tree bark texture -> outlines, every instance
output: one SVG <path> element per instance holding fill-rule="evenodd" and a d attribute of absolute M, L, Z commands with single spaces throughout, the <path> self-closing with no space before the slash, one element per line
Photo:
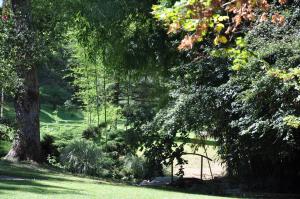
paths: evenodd
<path fill-rule="evenodd" d="M 34 47 L 25 45 L 34 45 L 34 43 L 31 16 L 31 9 L 30 0 L 11 0 L 12 12 L 14 12 L 15 28 L 17 33 L 26 35 L 26 44 L 23 43 L 18 53 L 20 57 L 15 67 L 18 77 L 23 81 L 16 90 L 15 97 L 15 102 L 14 102 L 16 114 L 16 120 L 18 125 L 18 129 L 14 140 L 12 148 L 6 156 L 8 160 L 20 161 L 24 160 L 38 162 L 41 160 L 40 135 L 39 112 L 39 91 L 36 65 L 33 60 L 33 54 L 34 50 L 26 50 Z"/>

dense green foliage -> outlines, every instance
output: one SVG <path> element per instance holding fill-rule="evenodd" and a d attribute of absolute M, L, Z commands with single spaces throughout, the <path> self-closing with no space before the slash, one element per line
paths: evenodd
<path fill-rule="evenodd" d="M 102 147 L 96 144 L 92 141 L 84 140 L 86 139 L 78 140 L 74 140 L 67 145 L 62 151 L 60 157 L 60 161 L 61 165 L 56 165 L 64 168 L 74 173 L 78 173 L 95 176 L 109 178 L 120 179 L 125 180 L 140 179 L 144 178 L 146 174 L 145 163 L 143 159 L 134 155 L 129 154 L 129 150 L 125 150 L 126 145 L 124 145 L 120 139 L 119 135 L 115 135 L 110 134 L 109 140 L 107 144 Z M 56 164 L 54 161 L 54 165 Z"/>
<path fill-rule="evenodd" d="M 173 69 L 174 80 L 170 83 L 173 87 L 173 101 L 168 108 L 161 111 L 147 128 L 151 136 L 155 134 L 154 140 L 148 139 L 150 147 L 154 141 L 156 146 L 149 148 L 150 157 L 154 157 L 158 163 L 170 157 L 176 158 L 180 157 L 183 151 L 183 147 L 174 141 L 176 136 L 186 137 L 192 132 L 204 137 L 208 135 L 213 136 L 220 144 L 220 154 L 227 164 L 228 174 L 248 183 L 252 182 L 252 187 L 281 191 L 287 191 L 296 190 L 299 173 L 299 92 L 299 3 L 296 1 L 285 6 L 284 14 L 286 22 L 282 26 L 266 21 L 254 23 L 252 27 L 246 27 L 242 29 L 244 38 L 237 38 L 236 42 L 226 47 L 216 46 L 207 43 L 199 48 L 195 48 L 186 53 L 192 57 L 187 63 Z M 279 7 L 275 12 L 284 12 Z"/>
<path fill-rule="evenodd" d="M 102 157 L 101 150 L 92 142 L 76 140 L 71 143 L 62 151 L 61 156 L 61 161 L 67 170 L 72 171 L 70 172 L 80 173 L 92 175 L 96 173 L 97 173 L 98 165 L 99 164 Z"/>
<path fill-rule="evenodd" d="M 8 101 L 14 100 L 15 89 L 21 80 L 18 74 L 19 69 L 14 67 L 18 61 L 39 66 L 41 105 L 41 125 L 43 160 L 72 172 L 90 175 L 127 180 L 147 178 L 164 175 L 163 168 L 172 164 L 175 159 L 182 166 L 188 162 L 182 158 L 186 144 L 193 138 L 200 141 L 192 144 L 195 151 L 206 144 L 206 139 L 213 139 L 218 143 L 219 157 L 226 164 L 228 176 L 248 184 L 250 189 L 287 192 L 296 191 L 300 170 L 300 68 L 300 14 L 299 1 L 245 1 L 239 0 L 226 3 L 226 1 L 172 0 L 150 1 L 140 0 L 109 1 L 99 0 L 77 1 L 58 1 L 32 0 L 33 30 L 23 38 L 11 29 L 14 21 L 9 18 L 0 20 L 0 79 Z M 0 139 L 5 144 L 13 138 L 17 128 L 12 115 L 6 115 L 0 122 Z M 30 43 L 32 59 L 19 60 L 15 52 L 16 42 L 26 43 L 33 35 L 36 42 Z M 169 37 L 161 24 L 156 19 L 169 27 Z M 184 169 L 180 169 L 179 175 L 184 175 Z M 13 103 L 6 103 L 11 108 Z M 176 50 L 177 45 L 181 52 Z"/>

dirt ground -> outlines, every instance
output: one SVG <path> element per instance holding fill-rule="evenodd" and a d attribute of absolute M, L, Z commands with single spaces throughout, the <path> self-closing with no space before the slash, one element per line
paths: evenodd
<path fill-rule="evenodd" d="M 222 166 L 221 160 L 218 157 L 217 152 L 217 148 L 212 146 L 208 146 L 207 149 L 207 153 L 208 157 L 212 159 L 214 161 L 210 161 L 211 170 L 212 172 L 212 176 L 209 167 L 208 160 L 204 158 L 203 165 L 203 179 L 207 180 L 212 179 L 215 177 L 220 177 L 225 175 L 226 173 L 225 167 L 224 163 Z M 189 177 L 200 178 L 201 164 L 201 158 L 200 156 L 190 155 L 184 155 L 183 158 L 188 161 L 188 164 L 184 165 L 184 173 L 185 173 L 184 177 Z M 195 153 L 199 154 L 204 155 L 206 156 L 205 149 L 201 148 Z M 190 146 L 186 146 L 185 152 L 192 153 L 193 151 Z M 174 174 L 175 174 L 179 171 L 180 165 L 176 165 L 178 166 L 174 166 Z M 168 168 L 168 172 L 172 169 Z"/>

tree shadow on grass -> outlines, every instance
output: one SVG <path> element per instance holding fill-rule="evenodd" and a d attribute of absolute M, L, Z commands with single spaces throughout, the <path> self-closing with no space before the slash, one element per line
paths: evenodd
<path fill-rule="evenodd" d="M 57 116 L 61 119 L 66 121 L 67 122 L 73 121 L 76 122 L 84 120 L 84 116 L 82 112 L 78 110 L 74 111 L 73 109 L 73 111 L 63 110 L 59 110 L 57 114 Z"/>
<path fill-rule="evenodd" d="M 54 123 L 55 121 L 51 116 L 51 114 L 44 110 L 42 110 L 40 111 L 40 115 L 41 121 L 42 121 L 46 123 Z"/>
<path fill-rule="evenodd" d="M 217 193 L 212 192 L 208 191 L 196 190 L 192 190 L 188 188 L 179 188 L 167 186 L 147 186 L 143 188 L 156 190 L 163 191 L 174 192 L 186 194 L 201 195 L 210 196 L 214 196 L 228 198 L 250 198 L 248 197 L 243 197 L 239 195 L 232 195 Z"/>
<path fill-rule="evenodd" d="M 123 182 L 123 183 L 111 181 L 98 181 L 97 184 L 103 185 L 107 185 L 119 187 L 125 187 L 129 186 L 144 189 L 151 189 L 156 191 L 169 192 L 180 193 L 185 194 L 189 194 L 201 196 L 201 195 L 206 196 L 214 196 L 228 198 L 248 198 L 250 197 L 245 197 L 221 194 L 214 193 L 202 191 L 200 190 L 193 190 L 186 188 L 188 189 L 183 188 L 179 188 L 170 186 L 135 186 L 129 183 L 127 183 L 127 184 Z"/>
<path fill-rule="evenodd" d="M 0 180 L 0 195 L 3 194 L 3 190 L 7 192 L 7 191 L 16 192 L 24 192 L 38 194 L 68 194 L 83 195 L 78 191 L 81 191 L 77 189 L 73 189 L 62 187 L 44 184 L 35 181 L 21 180 L 16 181 L 12 180 Z"/>
<path fill-rule="evenodd" d="M 285 198 L 294 199 L 300 199 L 300 195 L 296 194 L 286 194 L 268 193 L 250 192 L 231 194 L 217 193 L 209 191 L 204 191 L 203 193 L 203 189 L 200 188 L 200 190 L 195 190 L 180 188 L 171 187 L 167 186 L 162 187 L 154 186 L 147 186 L 146 189 L 151 189 L 163 191 L 178 192 L 178 193 L 193 194 L 199 195 L 214 196 L 228 198 L 236 198 L 259 199 L 287 199 Z"/>
<path fill-rule="evenodd" d="M 27 164 L 25 163 L 19 164 L 1 160 L 0 163 L 0 176 L 6 176 L 28 180 L 42 180 L 57 181 L 82 182 L 78 179 L 72 179 L 68 178 L 65 176 L 58 176 L 62 174 L 62 171 L 56 171 L 52 169 L 51 170 L 45 167 L 43 168 L 31 164 Z"/>

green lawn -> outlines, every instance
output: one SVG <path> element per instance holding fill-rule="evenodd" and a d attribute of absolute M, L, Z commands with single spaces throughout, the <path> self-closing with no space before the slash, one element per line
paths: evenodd
<path fill-rule="evenodd" d="M 60 199 L 58 198 L 67 199 L 77 199 L 84 198 L 91 199 L 95 198 L 100 199 L 217 199 L 222 197 L 209 196 L 189 193 L 183 193 L 176 190 L 165 190 L 133 186 L 117 183 L 83 177 L 78 177 L 67 174 L 63 174 L 56 171 L 27 164 L 21 164 L 9 163 L 4 161 L 0 161 L 0 175 L 2 178 L 0 181 L 0 198 L 3 199 L 21 198 L 19 199 L 49 198 Z M 20 179 L 8 180 L 3 178 L 3 176 L 17 177 Z"/>
<path fill-rule="evenodd" d="M 0 161 L 0 176 L 13 176 L 25 179 L 25 180 L 0 180 L 0 199 L 11 198 L 28 198 L 32 199 L 37 198 L 51 198 L 75 199 L 79 198 L 120 199 L 192 199 L 214 199 L 221 198 L 223 197 L 206 196 L 193 193 L 183 193 L 177 190 L 164 190 L 158 189 L 124 185 L 119 183 L 109 182 L 101 180 L 95 180 L 87 178 L 83 178 L 57 172 L 47 169 L 24 164 L 21 165 Z M 57 112 L 53 111 L 51 106 L 46 105 L 42 105 L 41 110 L 41 135 L 49 134 L 55 136 L 65 137 L 68 141 L 70 136 L 81 136 L 82 131 L 87 127 L 84 117 L 80 111 L 75 111 L 69 112 L 61 110 Z M 2 156 L 6 154 L 10 147 L 10 142 L 0 142 L 0 155 Z M 12 106 L 6 106 L 6 114 L 12 118 L 14 114 Z"/>
<path fill-rule="evenodd" d="M 47 104 L 42 104 L 40 112 L 40 126 L 41 138 L 43 138 L 45 134 L 62 138 L 60 141 L 63 142 L 65 137 L 67 141 L 73 138 L 77 138 L 81 137 L 82 132 L 88 127 L 87 123 L 81 110 L 76 110 L 68 111 L 62 108 L 57 111 L 53 110 L 52 106 Z M 7 102 L 4 113 L 5 117 L 14 118 L 15 114 L 13 104 Z M 7 151 L 9 148 L 9 143 L 1 143 L 0 150 L 0 157 L 7 153 Z"/>

